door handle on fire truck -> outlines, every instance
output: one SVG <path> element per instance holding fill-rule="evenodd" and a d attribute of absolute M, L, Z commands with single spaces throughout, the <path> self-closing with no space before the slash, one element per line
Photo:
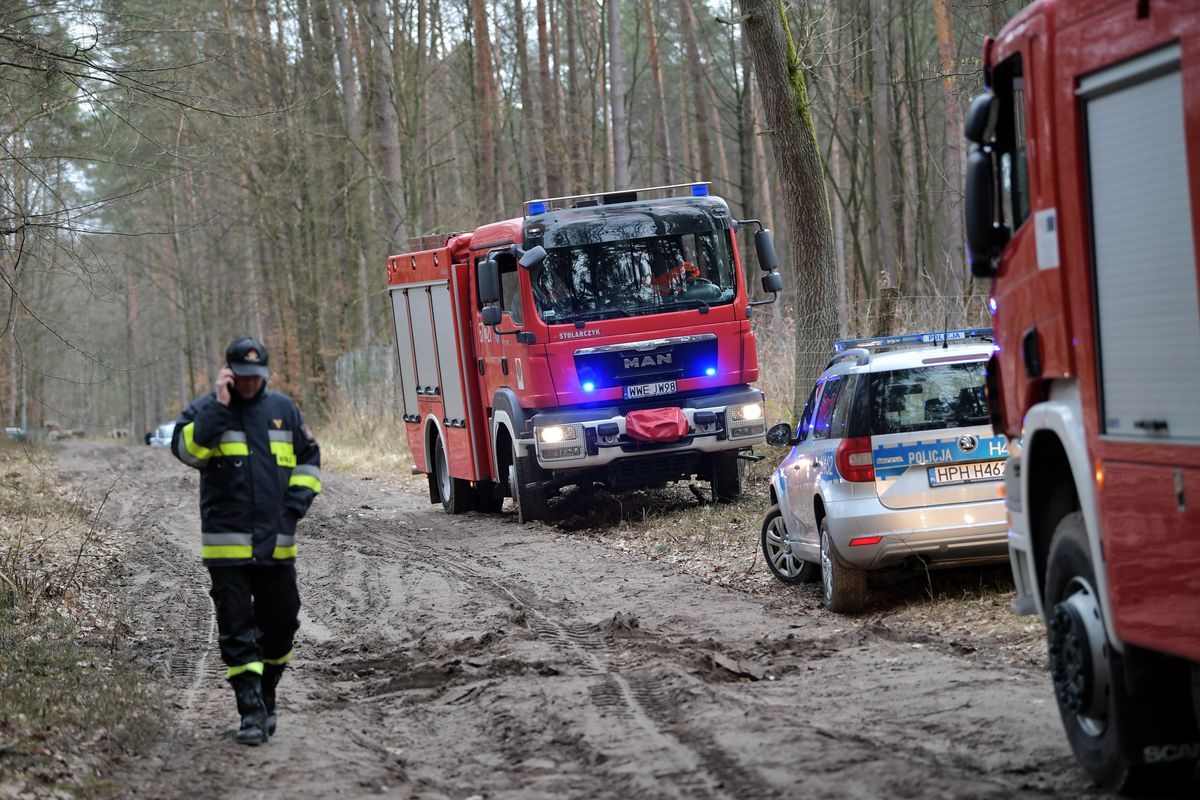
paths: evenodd
<path fill-rule="evenodd" d="M 1135 421 L 1134 427 L 1151 432 L 1166 431 L 1169 426 L 1167 420 L 1147 419 Z"/>

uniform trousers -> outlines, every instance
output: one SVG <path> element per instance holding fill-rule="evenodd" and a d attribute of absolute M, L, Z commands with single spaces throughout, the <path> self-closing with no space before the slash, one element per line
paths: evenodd
<path fill-rule="evenodd" d="M 210 592 L 215 608 L 222 659 L 232 673 L 249 665 L 250 671 L 261 673 L 263 662 L 282 663 L 291 655 L 294 635 L 299 626 L 300 601 L 294 563 L 269 565 L 246 565 L 209 567 L 212 584 Z"/>

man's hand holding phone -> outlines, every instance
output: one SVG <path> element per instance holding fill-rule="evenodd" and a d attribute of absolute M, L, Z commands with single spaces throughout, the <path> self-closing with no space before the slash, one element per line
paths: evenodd
<path fill-rule="evenodd" d="M 221 368 L 218 374 L 215 385 L 216 397 L 219 403 L 225 406 L 229 406 L 231 398 L 231 392 L 234 382 L 234 373 L 227 364 Z"/>

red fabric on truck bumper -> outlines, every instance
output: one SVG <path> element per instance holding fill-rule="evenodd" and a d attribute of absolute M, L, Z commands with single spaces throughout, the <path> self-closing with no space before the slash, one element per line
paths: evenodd
<path fill-rule="evenodd" d="M 632 411 L 626 415 L 626 433 L 632 439 L 645 442 L 674 442 L 688 434 L 689 426 L 687 419 L 679 407 L 648 409 Z"/>

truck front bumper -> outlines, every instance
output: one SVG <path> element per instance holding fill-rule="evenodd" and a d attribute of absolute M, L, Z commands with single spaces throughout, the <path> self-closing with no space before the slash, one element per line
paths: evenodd
<path fill-rule="evenodd" d="M 764 397 L 761 391 L 742 385 L 699 396 L 666 398 L 655 407 L 678 407 L 688 421 L 688 433 L 677 441 L 658 443 L 636 441 L 627 435 L 626 412 L 647 406 L 606 406 L 538 413 L 530 419 L 533 430 L 532 444 L 539 466 L 554 473 L 610 467 L 620 462 L 634 466 L 634 460 L 647 459 L 665 464 L 678 463 L 684 468 L 684 454 L 706 454 L 745 449 L 765 441 Z M 545 434 L 548 429 L 559 429 L 562 437 L 548 442 Z"/>

